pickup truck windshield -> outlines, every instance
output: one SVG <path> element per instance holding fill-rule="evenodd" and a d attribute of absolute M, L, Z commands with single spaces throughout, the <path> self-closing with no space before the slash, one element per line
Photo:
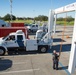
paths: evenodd
<path fill-rule="evenodd" d="M 15 35 L 13 35 L 9 36 L 6 40 L 7 41 L 11 41 L 9 40 L 14 41 L 15 39 Z"/>

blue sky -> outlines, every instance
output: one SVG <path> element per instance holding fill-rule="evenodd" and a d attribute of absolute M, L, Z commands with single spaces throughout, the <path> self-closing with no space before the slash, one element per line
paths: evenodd
<path fill-rule="evenodd" d="M 13 0 L 13 7 L 12 11 L 13 9 L 13 13 L 15 16 L 22 17 L 34 17 L 40 15 L 44 15 L 48 16 L 49 11 L 51 8 L 54 9 L 64 6 L 68 4 L 76 2 L 76 0 Z M 0 16 L 2 16 L 2 17 L 8 13 L 10 13 L 10 4 L 9 0 L 0 0 Z M 52 6 L 51 4 L 52 1 Z M 72 12 L 71 14 L 73 14 Z"/>

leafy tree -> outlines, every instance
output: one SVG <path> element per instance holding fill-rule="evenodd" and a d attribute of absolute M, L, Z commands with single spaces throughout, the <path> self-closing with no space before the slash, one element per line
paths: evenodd
<path fill-rule="evenodd" d="M 35 17 L 35 20 L 40 21 L 47 21 L 48 19 L 48 17 L 43 15 L 39 15 L 38 17 Z"/>
<path fill-rule="evenodd" d="M 11 14 L 7 14 L 2 18 L 7 21 L 10 20 L 11 20 L 10 15 Z M 16 20 L 16 18 L 13 14 L 12 16 L 12 20 Z"/>
<path fill-rule="evenodd" d="M 67 22 L 75 21 L 73 20 L 75 19 L 70 16 L 69 15 L 66 19 Z M 64 19 L 65 19 L 65 18 L 64 17 Z"/>
<path fill-rule="evenodd" d="M 25 20 L 21 17 L 17 17 L 18 20 Z"/>
<path fill-rule="evenodd" d="M 2 19 L 4 18 L 0 16 L 0 19 Z"/>
<path fill-rule="evenodd" d="M 65 19 L 61 17 L 60 17 L 56 19 L 58 20 L 56 21 L 63 21 Z"/>
<path fill-rule="evenodd" d="M 75 21 L 73 20 L 75 19 L 70 16 L 69 16 L 66 18 L 61 18 L 63 17 L 57 18 L 57 21 L 65 21 L 65 19 L 66 19 L 67 22 Z"/>
<path fill-rule="evenodd" d="M 27 20 L 33 20 L 33 18 L 27 17 Z"/>

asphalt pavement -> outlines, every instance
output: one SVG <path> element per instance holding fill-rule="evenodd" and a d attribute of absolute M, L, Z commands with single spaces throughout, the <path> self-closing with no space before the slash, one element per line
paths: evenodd
<path fill-rule="evenodd" d="M 62 26 L 57 26 L 56 29 L 56 34 L 53 35 L 53 38 L 54 40 L 52 49 L 47 51 L 47 53 L 42 53 L 42 54 L 37 52 L 37 51 L 28 52 L 22 51 L 15 51 L 17 52 L 12 51 L 7 54 L 4 56 L 0 56 L 0 75 L 70 75 L 68 71 L 68 67 L 70 54 L 71 46 L 73 31 L 73 26 L 66 26 L 66 29 L 64 33 L 64 38 L 62 39 L 63 28 L 65 27 Z M 59 63 L 59 70 L 53 70 L 52 65 L 52 54 L 53 50 L 57 50 L 58 53 L 60 50 L 61 41 L 63 41 L 62 47 L 62 51 Z M 31 37 L 30 38 L 34 39 L 35 34 L 34 36 L 33 34 L 29 36 Z M 71 75 L 76 75 L 76 69 L 74 74 Z M 68 38 L 66 37 L 69 36 Z"/>

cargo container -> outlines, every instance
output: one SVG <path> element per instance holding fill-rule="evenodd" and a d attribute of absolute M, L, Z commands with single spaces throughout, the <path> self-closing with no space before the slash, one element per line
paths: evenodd
<path fill-rule="evenodd" d="M 24 27 L 24 23 L 11 23 L 11 27 Z"/>
<path fill-rule="evenodd" d="M 16 32 L 17 30 L 21 30 L 26 34 L 24 35 L 28 38 L 27 39 L 29 38 L 27 32 L 27 28 L 23 27 L 0 27 L 0 37 L 2 37 L 6 36 L 10 33 L 12 32 Z"/>

